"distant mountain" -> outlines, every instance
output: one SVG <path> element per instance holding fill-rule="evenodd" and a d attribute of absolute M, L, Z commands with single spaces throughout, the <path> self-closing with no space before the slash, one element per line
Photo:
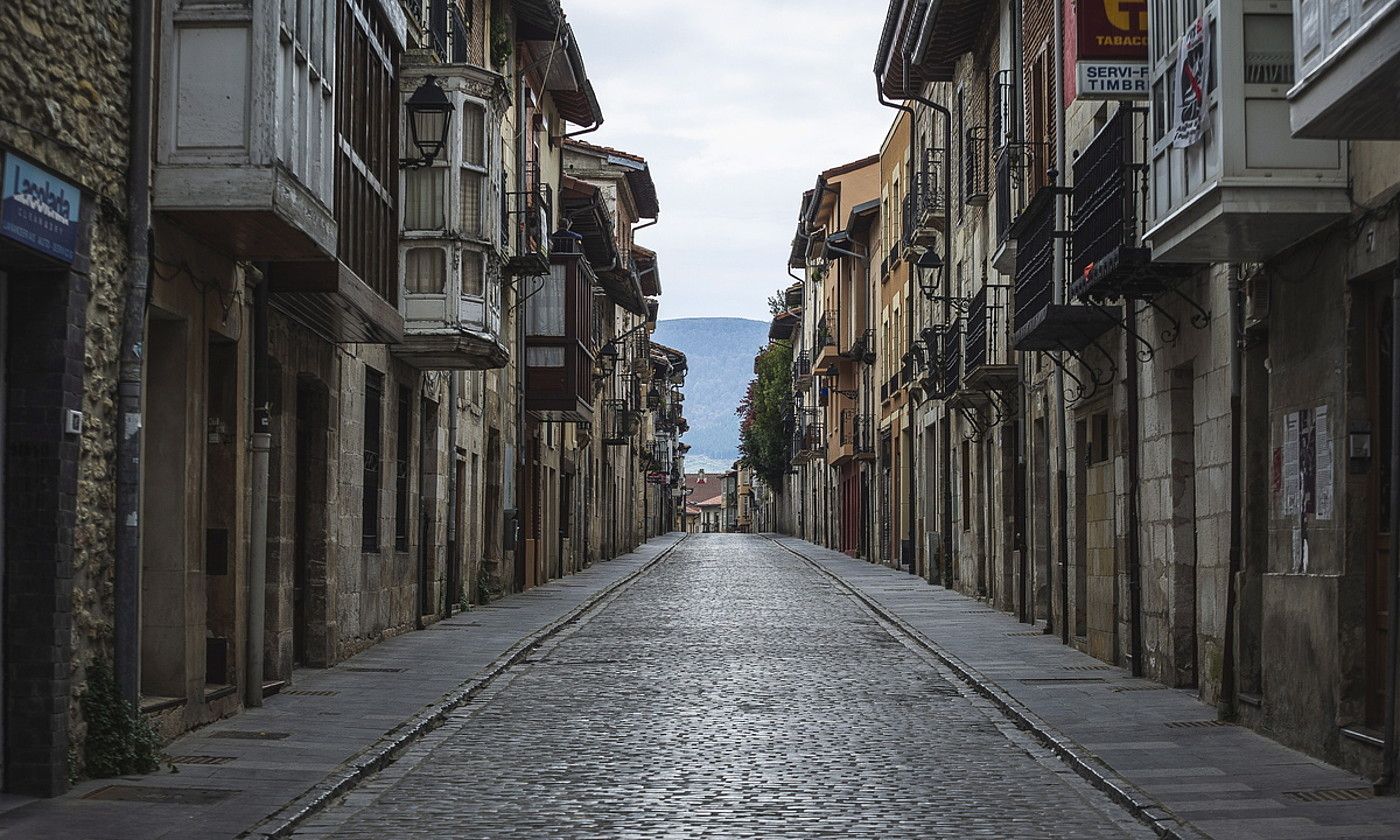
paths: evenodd
<path fill-rule="evenodd" d="M 726 470 L 738 456 L 738 418 L 735 411 L 753 375 L 753 359 L 756 351 L 767 344 L 768 322 L 737 318 L 690 318 L 660 321 L 653 337 L 655 341 L 684 352 L 690 364 L 685 386 L 685 415 L 691 427 L 683 440 L 693 448 L 686 460 L 686 471 L 695 472 L 702 468 L 709 472 Z"/>

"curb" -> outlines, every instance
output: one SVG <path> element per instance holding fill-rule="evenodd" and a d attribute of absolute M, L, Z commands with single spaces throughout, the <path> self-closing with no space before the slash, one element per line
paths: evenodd
<path fill-rule="evenodd" d="M 1028 732 L 1070 766 L 1083 778 L 1154 831 L 1160 837 L 1170 840 L 1208 840 L 1208 836 L 1189 826 L 1160 803 L 1147 797 L 1129 781 L 1040 718 L 994 682 L 954 655 L 944 650 L 913 627 L 852 584 L 807 555 L 781 542 L 777 537 L 765 535 L 776 545 L 808 563 L 840 586 L 869 610 L 923 648 L 978 693 L 995 705 L 1021 729 Z"/>
<path fill-rule="evenodd" d="M 450 714 L 473 699 L 505 672 L 525 658 L 540 644 L 576 622 L 659 564 L 684 542 L 688 535 L 683 536 L 637 569 L 599 590 L 567 614 L 523 638 L 485 668 L 466 680 L 455 690 L 387 733 L 377 742 L 350 759 L 314 786 L 237 836 L 241 838 L 286 838 L 307 819 L 323 810 L 367 778 L 395 761 L 405 749 L 444 723 Z"/>

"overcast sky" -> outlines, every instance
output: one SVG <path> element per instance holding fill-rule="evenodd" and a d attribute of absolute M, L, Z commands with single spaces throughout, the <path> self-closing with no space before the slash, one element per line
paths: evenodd
<path fill-rule="evenodd" d="M 638 234 L 639 243 L 659 251 L 663 291 L 661 317 L 733 316 L 767 319 L 766 298 L 791 281 L 784 270 L 802 191 L 813 185 L 820 170 L 876 153 L 896 113 L 877 103 L 872 66 L 885 11 L 883 2 L 853 0 L 566 0 L 564 7 L 575 30 L 606 120 L 599 132 L 579 138 L 641 154 L 649 160 L 657 184 L 662 211 L 660 224 Z"/>

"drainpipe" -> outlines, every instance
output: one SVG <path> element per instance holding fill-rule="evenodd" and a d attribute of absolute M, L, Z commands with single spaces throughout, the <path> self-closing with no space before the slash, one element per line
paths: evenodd
<path fill-rule="evenodd" d="M 1138 360 L 1131 344 L 1124 342 L 1125 351 L 1128 428 L 1127 453 L 1128 560 L 1130 627 L 1130 662 L 1132 676 L 1143 677 L 1142 641 L 1141 549 L 1140 540 L 1140 375 Z M 1129 318 L 1136 329 L 1136 299 L 1129 296 L 1126 300 Z"/>
<path fill-rule="evenodd" d="M 265 265 L 260 267 L 262 275 L 253 291 L 254 313 L 253 338 L 253 433 L 251 437 L 251 458 L 252 504 L 250 514 L 247 665 L 244 683 L 244 702 L 247 707 L 260 707 L 263 703 L 265 609 L 266 605 L 267 533 L 269 494 L 269 467 L 271 444 L 268 348 L 268 274 Z"/>
<path fill-rule="evenodd" d="M 943 195 L 945 218 L 943 228 L 944 254 L 944 272 L 951 272 L 953 264 L 951 244 L 951 212 L 952 192 L 951 186 L 952 114 L 946 107 L 917 93 L 911 93 L 910 98 L 939 114 L 943 121 L 944 158 L 942 167 Z M 952 588 L 954 549 L 952 504 L 951 500 L 952 476 L 951 461 L 953 447 L 949 415 L 945 407 L 944 424 L 950 426 L 944 437 L 943 475 L 944 479 L 944 522 L 943 579 L 945 588 Z M 945 325 L 949 319 L 951 304 L 946 298 L 952 285 L 948 284 L 943 290 L 945 295 L 943 318 Z M 905 68 L 911 63 L 912 56 L 906 55 Z"/>
<path fill-rule="evenodd" d="M 1389 615 L 1386 693 L 1386 708 L 1383 737 L 1384 745 L 1382 777 L 1375 783 L 1377 791 L 1392 794 L 1395 790 L 1400 747 L 1397 743 L 1397 690 L 1400 686 L 1396 671 L 1400 666 L 1400 551 L 1391 550 L 1389 580 L 1390 586 L 1388 605 Z M 1394 479 L 1400 475 L 1400 423 L 1392 420 L 1391 441 L 1390 529 L 1392 534 L 1400 533 L 1400 482 Z M 1392 324 L 1400 323 L 1400 261 L 1394 272 L 1392 296 Z M 1400 365 L 1393 365 L 1391 418 L 1400 417 Z M 1400 329 L 1393 329 L 1392 360 L 1400 351 Z"/>
<path fill-rule="evenodd" d="M 1056 411 L 1058 426 L 1058 469 L 1059 523 L 1060 531 L 1058 543 L 1061 591 L 1061 641 L 1068 645 L 1070 636 L 1068 571 L 1068 483 L 1067 424 L 1065 392 L 1065 379 L 1062 360 L 1056 367 Z M 1064 88 L 1061 73 L 1056 72 L 1054 86 L 1055 103 L 1052 112 L 1057 115 L 1055 129 L 1055 171 L 1061 175 L 1065 172 L 1067 157 L 1064 118 L 1065 111 Z M 1066 249 L 1064 239 L 1057 234 L 1053 241 L 1054 248 L 1052 290 L 1052 304 L 1062 305 L 1065 301 Z M 1064 25 L 1062 8 L 1057 2 L 1053 16 L 1053 28 L 1054 68 L 1064 68 Z M 1057 191 L 1055 197 L 1055 231 L 1067 230 L 1065 196 Z"/>
<path fill-rule="evenodd" d="M 446 614 L 449 618 L 453 613 L 454 600 L 462 586 L 460 578 L 460 536 L 458 532 L 458 495 L 460 491 L 458 485 L 457 453 L 458 445 L 460 374 L 456 370 L 449 374 L 448 403 L 448 445 L 447 472 L 448 478 L 447 565 L 448 591 Z"/>
<path fill-rule="evenodd" d="M 525 404 L 526 382 L 526 310 L 517 305 L 518 312 L 515 318 L 516 336 L 516 445 L 514 470 L 516 479 L 513 483 L 513 497 L 510 501 L 515 514 L 514 557 L 512 564 L 512 578 L 516 567 L 524 565 L 516 561 L 525 553 L 523 510 L 524 483 L 528 474 L 526 460 L 526 417 Z M 516 173 L 517 191 L 523 194 L 527 185 L 526 169 L 528 144 L 526 138 L 529 128 L 526 124 L 525 103 L 528 87 L 525 78 L 526 69 L 522 68 L 517 82 L 516 121 Z M 512 580 L 515 591 L 524 591 L 524 576 L 519 580 Z M 525 302 L 526 295 L 521 295 L 521 303 Z M 548 225 L 553 226 L 553 220 L 548 220 Z M 524 288 L 517 288 L 518 295 Z M 502 551 L 502 563 L 506 559 Z"/>
<path fill-rule="evenodd" d="M 142 395 L 145 325 L 150 277 L 151 198 L 150 183 L 152 144 L 153 0 L 139 0 L 132 4 L 133 60 L 130 111 L 128 194 L 128 250 L 127 291 L 122 326 L 118 388 L 118 429 L 116 474 L 114 671 L 121 697 L 134 704 L 140 700 L 140 522 L 142 463 Z"/>
<path fill-rule="evenodd" d="M 1243 324 L 1243 279 L 1240 265 L 1232 264 L 1229 268 L 1230 323 L 1231 327 L 1230 381 L 1231 387 L 1230 415 L 1231 419 L 1230 534 L 1220 694 L 1218 702 L 1218 713 L 1221 719 L 1232 720 L 1237 714 L 1237 677 L 1236 628 L 1239 578 L 1243 567 L 1243 518 L 1245 509 L 1242 484 L 1243 427 L 1241 418 L 1243 354 L 1244 345 Z"/>

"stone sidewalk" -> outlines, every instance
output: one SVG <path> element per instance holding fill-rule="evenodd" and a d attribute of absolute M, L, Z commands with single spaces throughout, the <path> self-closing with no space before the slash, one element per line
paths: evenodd
<path fill-rule="evenodd" d="M 1074 650 L 982 602 L 929 584 L 916 577 L 788 537 L 776 541 L 837 578 L 891 623 L 915 635 L 939 657 L 1023 725 L 1034 730 L 1071 765 L 1151 820 L 1164 836 L 1219 838 L 1223 840 L 1316 840 L 1344 838 L 1400 837 L 1400 799 L 1369 797 L 1369 781 L 1285 747 L 1246 728 L 1216 723 L 1215 709 L 1199 702 L 1191 691 L 1168 689 Z"/>
<path fill-rule="evenodd" d="M 537 588 L 455 616 L 421 631 L 396 637 L 328 670 L 297 670 L 292 684 L 263 705 L 175 740 L 165 749 L 178 773 L 167 768 L 151 775 L 85 782 L 63 797 L 47 800 L 0 796 L 0 837 L 33 840 L 130 840 L 275 836 L 390 760 L 543 640 L 613 594 L 667 554 L 683 538 L 679 533 L 658 537 L 631 553 Z"/>

